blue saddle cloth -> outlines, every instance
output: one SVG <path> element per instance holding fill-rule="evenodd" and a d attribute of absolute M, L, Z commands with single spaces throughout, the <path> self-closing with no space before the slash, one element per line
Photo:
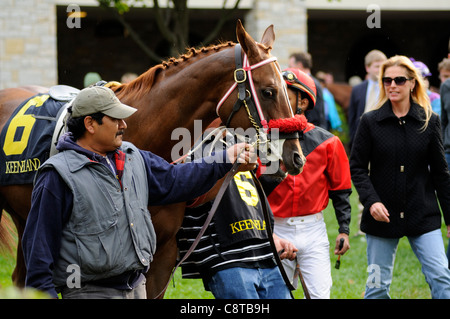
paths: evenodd
<path fill-rule="evenodd" d="M 27 184 L 32 183 L 37 169 L 49 156 L 51 140 L 56 124 L 58 113 L 62 107 L 67 102 L 54 100 L 47 94 L 37 94 L 22 103 L 14 112 L 4 127 L 0 135 L 0 186 L 19 184 Z"/>

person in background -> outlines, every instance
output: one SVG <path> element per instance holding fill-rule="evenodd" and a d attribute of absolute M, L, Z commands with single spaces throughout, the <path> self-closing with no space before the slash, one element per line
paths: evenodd
<path fill-rule="evenodd" d="M 289 68 L 298 68 L 303 72 L 309 75 L 313 78 L 316 88 L 316 102 L 314 106 L 310 105 L 308 110 L 305 111 L 305 115 L 309 122 L 315 125 L 323 128 L 328 130 L 327 118 L 325 114 L 325 104 L 323 96 L 322 88 L 318 79 L 312 76 L 311 72 L 312 66 L 312 58 L 310 54 L 306 52 L 298 52 L 290 55 L 289 60 Z"/>
<path fill-rule="evenodd" d="M 368 276 L 364 298 L 391 298 L 389 293 L 392 280 L 395 256 L 400 238 L 406 236 L 421 265 L 425 278 L 431 289 L 432 298 L 450 299 L 450 274 L 441 231 L 441 208 L 447 228 L 447 237 L 450 233 L 450 176 L 444 154 L 439 117 L 432 110 L 422 77 L 409 58 L 402 56 L 393 56 L 381 65 L 379 82 L 383 89 L 374 110 L 364 113 L 355 136 L 350 158 L 352 180 L 364 207 L 360 228 L 366 233 L 367 246 Z"/>
<path fill-rule="evenodd" d="M 349 147 L 351 148 L 356 131 L 362 114 L 373 108 L 377 100 L 379 94 L 380 88 L 378 84 L 378 78 L 380 66 L 387 58 L 385 54 L 378 50 L 373 50 L 366 54 L 364 61 L 365 67 L 367 73 L 366 78 L 363 82 L 353 87 L 352 89 L 348 112 L 348 119 L 350 138 Z"/>
<path fill-rule="evenodd" d="M 450 78 L 450 54 L 448 54 L 448 57 L 443 59 L 438 65 L 439 74 L 439 78 L 441 82 L 441 84 L 445 82 L 446 80 Z"/>
<path fill-rule="evenodd" d="M 88 72 L 85 76 L 83 82 L 84 88 L 85 88 L 98 82 L 102 80 L 102 79 L 99 73 L 95 72 Z"/>
<path fill-rule="evenodd" d="M 335 100 L 333 95 L 327 87 L 327 81 L 333 81 L 332 74 L 323 72 L 324 71 L 319 71 L 316 73 L 316 77 L 319 81 L 322 87 L 324 101 L 326 120 L 327 118 L 329 130 L 333 130 L 342 131 L 342 122 L 339 116 L 337 109 Z"/>
<path fill-rule="evenodd" d="M 430 101 L 432 108 L 432 109 L 437 115 L 441 116 L 441 103 L 440 96 L 438 93 L 430 91 L 430 85 L 428 77 L 430 77 L 432 74 L 427 66 L 427 65 L 420 61 L 416 61 L 415 59 L 411 58 L 410 58 L 414 65 L 422 76 Z"/>
<path fill-rule="evenodd" d="M 450 168 L 450 100 L 448 97 L 448 88 L 450 85 L 448 79 L 450 79 L 450 53 L 448 58 L 444 58 L 438 65 L 439 74 L 439 78 L 441 82 L 440 92 L 441 102 L 441 119 L 443 140 L 445 155 L 447 162 Z"/>
<path fill-rule="evenodd" d="M 450 166 L 450 101 L 450 52 L 448 58 L 444 58 L 438 65 L 439 75 L 441 82 L 440 90 L 441 104 L 441 119 L 443 140 L 445 156 L 448 166 Z M 450 238 L 449 240 L 449 245 L 447 249 L 447 257 L 449 261 L 449 269 L 450 267 Z"/>
<path fill-rule="evenodd" d="M 123 74 L 121 78 L 121 83 L 123 84 L 128 83 L 132 81 L 138 77 L 139 76 L 135 73 L 131 72 L 127 72 Z"/>
<path fill-rule="evenodd" d="M 353 87 L 363 82 L 363 80 L 359 77 L 360 76 L 354 75 L 349 78 L 348 83 L 351 87 Z"/>

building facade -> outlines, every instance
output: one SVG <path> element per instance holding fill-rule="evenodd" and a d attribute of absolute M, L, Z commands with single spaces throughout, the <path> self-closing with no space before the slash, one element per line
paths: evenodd
<path fill-rule="evenodd" d="M 33 84 L 38 85 L 49 86 L 57 83 L 57 48 L 56 25 L 56 9 L 55 0 L 0 0 L 1 7 L 0 14 L 0 89 Z"/>

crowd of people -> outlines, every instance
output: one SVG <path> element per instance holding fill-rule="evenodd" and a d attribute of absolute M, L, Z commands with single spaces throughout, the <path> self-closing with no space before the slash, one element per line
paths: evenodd
<path fill-rule="evenodd" d="M 122 104 L 108 88 L 87 85 L 74 100 L 70 110 L 69 131 L 58 143 L 60 153 L 50 158 L 38 171 L 32 198 L 32 206 L 23 239 L 23 246 L 27 269 L 27 285 L 46 291 L 55 298 L 59 292 L 63 298 L 145 298 L 145 278 L 155 246 L 155 235 L 148 211 L 140 215 L 133 212 L 144 207 L 188 200 L 207 192 L 229 169 L 239 155 L 243 165 L 230 184 L 207 231 L 194 252 L 182 265 L 183 278 L 202 278 L 205 288 L 217 298 L 286 299 L 293 298 L 288 288 L 297 289 L 300 278 L 306 296 L 317 299 L 329 299 L 332 286 L 330 244 L 323 214 L 331 199 L 339 228 L 334 247 L 334 255 L 344 255 L 350 248 L 351 192 L 354 184 L 360 203 L 360 231 L 367 239 L 367 266 L 377 274 L 369 272 L 364 298 L 388 298 L 399 238 L 406 237 L 419 261 L 433 298 L 450 298 L 450 268 L 441 231 L 442 215 L 450 237 L 450 58 L 444 58 L 437 68 L 441 82 L 440 94 L 430 89 L 428 78 L 432 74 L 425 63 L 400 55 L 389 57 L 379 50 L 371 50 L 365 57 L 366 78 L 352 88 L 348 110 L 349 150 L 333 131 L 342 131 L 343 117 L 327 85 L 329 74 L 321 71 L 312 76 L 312 55 L 302 52 L 289 56 L 289 67 L 282 71 L 293 113 L 306 116 L 308 123 L 299 139 L 306 161 L 302 174 L 281 179 L 262 174 L 265 166 L 261 163 L 255 168 L 253 147 L 244 143 L 229 145 L 218 139 L 222 151 L 212 155 L 223 159 L 219 161 L 192 158 L 188 165 L 171 165 L 153 154 L 121 140 L 127 126 L 125 120 L 136 111 L 133 107 Z M 213 204 L 209 201 L 188 206 L 178 238 L 181 255 L 185 253 Z M 82 288 L 74 289 L 66 287 L 65 268 L 80 261 L 83 266 Z M 255 170 L 267 196 L 258 195 L 250 170 Z M 147 227 L 130 228 L 126 221 L 131 216 Z M 229 226 L 242 221 L 254 224 L 245 231 Z M 180 189 L 173 186 L 187 181 L 202 187 Z M 115 225 L 105 224 L 112 214 L 121 216 Z M 120 191 L 123 183 L 135 185 L 128 192 Z M 263 206 L 269 207 L 271 217 L 267 219 L 263 214 Z M 106 249 L 119 243 L 131 249 Z M 282 265 L 275 264 L 274 255 L 280 253 Z M 203 147 L 219 147 L 205 143 Z M 109 272 L 104 271 L 104 264 L 108 265 Z"/>

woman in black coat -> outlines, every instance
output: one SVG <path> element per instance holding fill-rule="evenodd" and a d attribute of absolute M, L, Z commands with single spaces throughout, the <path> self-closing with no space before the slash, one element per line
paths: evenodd
<path fill-rule="evenodd" d="M 385 61 L 380 70 L 380 86 L 385 88 L 381 90 L 377 107 L 373 111 L 363 114 L 355 136 L 350 159 L 352 179 L 364 208 L 360 229 L 366 233 L 369 277 L 366 286 L 365 298 L 389 298 L 389 290 L 397 246 L 400 238 L 406 235 L 412 248 L 422 265 L 422 270 L 430 287 L 433 298 L 450 298 L 450 272 L 440 229 L 441 225 L 440 203 L 448 232 L 450 221 L 450 176 L 444 155 L 439 117 L 433 112 L 421 77 L 410 60 L 404 56 L 395 56 Z"/>

